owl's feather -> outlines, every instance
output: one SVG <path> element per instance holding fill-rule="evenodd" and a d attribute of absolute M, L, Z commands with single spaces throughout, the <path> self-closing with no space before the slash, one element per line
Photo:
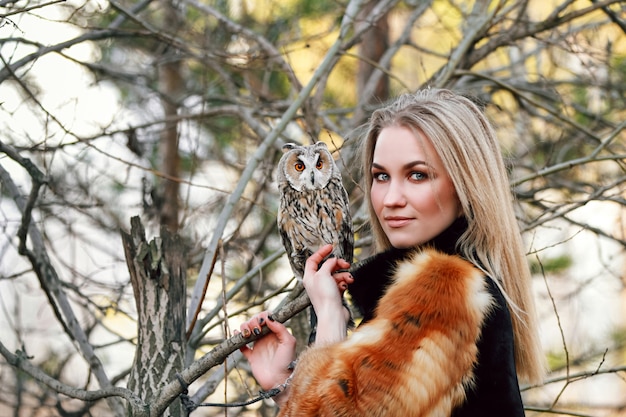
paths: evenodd
<path fill-rule="evenodd" d="M 334 248 L 333 255 L 351 262 L 353 255 L 353 235 L 348 196 L 341 180 L 341 176 L 326 146 L 321 142 L 307 147 L 290 144 L 279 163 L 278 179 L 280 195 L 279 207 L 277 219 L 279 231 L 293 271 L 297 278 L 302 279 L 306 259 L 315 251 L 325 244 L 333 244 Z M 296 169 L 295 164 L 302 164 L 300 170 Z"/>
<path fill-rule="evenodd" d="M 303 274 L 305 261 L 311 254 L 325 244 L 334 244 L 333 256 L 351 261 L 353 250 L 352 227 L 351 219 L 347 210 L 347 194 L 338 180 L 334 179 L 329 182 L 326 188 L 303 193 L 288 187 L 284 188 L 278 218 L 279 229 L 292 267 L 296 275 L 301 278 Z M 330 195 L 343 195 L 341 199 L 330 199 Z"/>

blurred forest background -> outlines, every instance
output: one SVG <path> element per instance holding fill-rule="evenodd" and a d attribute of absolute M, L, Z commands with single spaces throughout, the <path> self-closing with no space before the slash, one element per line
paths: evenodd
<path fill-rule="evenodd" d="M 528 416 L 626 416 L 626 3 L 616 0 L 378 0 L 0 0 L 0 414 L 6 416 L 95 416 L 184 415 L 177 372 L 189 383 L 189 396 L 195 403 L 244 401 L 256 396 L 259 389 L 231 338 L 233 329 L 257 311 L 277 308 L 296 287 L 276 230 L 277 189 L 273 172 L 283 143 L 322 140 L 330 144 L 342 169 L 357 230 L 357 260 L 371 253 L 355 154 L 359 127 L 379 104 L 399 93 L 440 86 L 480 96 L 503 144 L 534 278 L 549 373 L 543 386 L 522 388 Z M 274 416 L 271 400 L 229 409 L 201 407 L 191 415 Z M 301 314 L 288 321 L 297 334 L 306 318 Z"/>

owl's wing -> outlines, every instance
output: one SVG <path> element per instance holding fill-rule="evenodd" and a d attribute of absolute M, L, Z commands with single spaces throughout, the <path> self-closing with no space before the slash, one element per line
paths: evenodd
<path fill-rule="evenodd" d="M 278 227 L 281 239 L 287 255 L 291 268 L 294 274 L 297 278 L 301 280 L 303 276 L 304 270 L 304 261 L 302 261 L 301 256 L 296 256 L 294 253 L 294 247 L 292 243 L 292 237 L 285 228 L 285 224 L 281 221 L 281 217 L 279 215 L 278 222 Z"/>
<path fill-rule="evenodd" d="M 343 250 L 347 261 L 351 263 L 353 262 L 354 242 L 354 233 L 352 220 L 350 211 L 349 198 L 345 189 L 343 189 L 346 207 L 345 212 L 346 214 L 342 223 L 341 228 L 341 235 L 344 236 L 343 245 Z"/>
<path fill-rule="evenodd" d="M 336 207 L 335 210 L 339 210 L 341 213 L 341 221 L 338 226 L 339 240 L 339 249 L 342 253 L 337 255 L 351 263 L 353 260 L 354 236 L 352 220 L 349 203 L 349 197 L 340 179 L 337 179 L 335 185 L 336 190 L 333 194 L 337 196 L 334 202 Z"/>

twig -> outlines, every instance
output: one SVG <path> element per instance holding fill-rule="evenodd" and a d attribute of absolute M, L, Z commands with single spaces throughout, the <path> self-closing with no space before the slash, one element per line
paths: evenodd
<path fill-rule="evenodd" d="M 205 298 L 211 276 L 214 269 L 217 258 L 218 253 L 219 252 L 215 251 L 212 259 L 210 268 L 207 274 L 206 279 L 203 279 L 204 283 L 200 300 L 202 300 Z M 186 335 L 187 340 L 189 340 L 192 332 L 196 323 L 197 319 L 202 307 L 202 303 L 200 302 L 192 313 L 191 320 L 188 320 L 188 325 Z M 221 239 L 218 243 L 221 248 Z"/>
<path fill-rule="evenodd" d="M 574 159 L 545 168 L 534 173 L 518 179 L 511 182 L 511 186 L 514 187 L 531 180 L 539 177 L 543 177 L 549 175 L 581 165 L 592 162 L 596 162 L 598 159 L 598 154 L 611 142 L 617 137 L 619 133 L 626 128 L 626 121 L 624 121 L 618 125 L 613 132 L 601 141 L 599 145 L 589 155 L 579 158 Z M 624 155 L 612 155 L 607 159 L 624 160 Z"/>
<path fill-rule="evenodd" d="M 538 255 L 536 255 L 536 259 L 541 269 L 541 273 L 545 284 L 546 289 L 552 305 L 555 314 L 560 335 L 565 355 L 566 373 L 567 383 L 563 386 L 561 390 L 557 395 L 550 408 L 554 407 L 563 393 L 566 389 L 570 382 L 570 364 L 569 353 L 566 342 L 563 328 L 556 304 L 547 281 L 547 279 L 543 265 Z"/>
<path fill-rule="evenodd" d="M 25 8 L 21 9 L 17 9 L 5 14 L 0 14 L 0 19 L 3 18 L 14 15 L 24 13 L 26 13 L 33 10 L 38 9 L 59 3 L 63 3 L 67 0 L 54 0 L 47 3 L 44 3 Z"/>
<path fill-rule="evenodd" d="M 560 376 L 552 378 L 547 379 L 536 385 L 532 385 L 520 387 L 521 391 L 527 391 L 534 388 L 543 387 L 550 384 L 558 383 L 569 380 L 573 382 L 585 379 L 594 376 L 599 375 L 612 374 L 616 374 L 620 372 L 626 372 L 626 365 L 622 366 L 602 369 L 597 368 L 592 371 L 583 371 L 576 373 L 571 373 L 566 376 Z"/>
<path fill-rule="evenodd" d="M 447 83 L 454 73 L 456 68 L 460 63 L 472 49 L 482 34 L 484 34 L 489 22 L 496 14 L 499 8 L 494 8 L 490 10 L 490 2 L 482 1 L 477 1 L 474 5 L 474 9 L 468 18 L 465 25 L 466 29 L 463 34 L 462 39 L 451 54 L 443 67 L 435 74 L 431 78 L 427 84 L 438 87 L 442 87 Z"/>
<path fill-rule="evenodd" d="M 534 407 L 530 406 L 524 406 L 524 409 L 530 411 L 535 411 L 545 413 L 553 414 L 566 415 L 576 417 L 595 417 L 593 416 L 588 414 L 584 414 L 571 411 L 558 410 L 551 408 Z"/>

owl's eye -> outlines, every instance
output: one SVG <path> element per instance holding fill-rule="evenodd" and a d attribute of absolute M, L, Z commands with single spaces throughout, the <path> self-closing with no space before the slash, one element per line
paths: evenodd
<path fill-rule="evenodd" d="M 318 160 L 316 164 L 316 168 L 319 170 L 322 169 L 323 165 L 323 161 L 321 160 L 322 159 Z"/>
<path fill-rule="evenodd" d="M 301 172 L 305 169 L 305 165 L 301 162 L 297 162 L 294 166 L 294 168 L 297 170 L 295 171 Z"/>

